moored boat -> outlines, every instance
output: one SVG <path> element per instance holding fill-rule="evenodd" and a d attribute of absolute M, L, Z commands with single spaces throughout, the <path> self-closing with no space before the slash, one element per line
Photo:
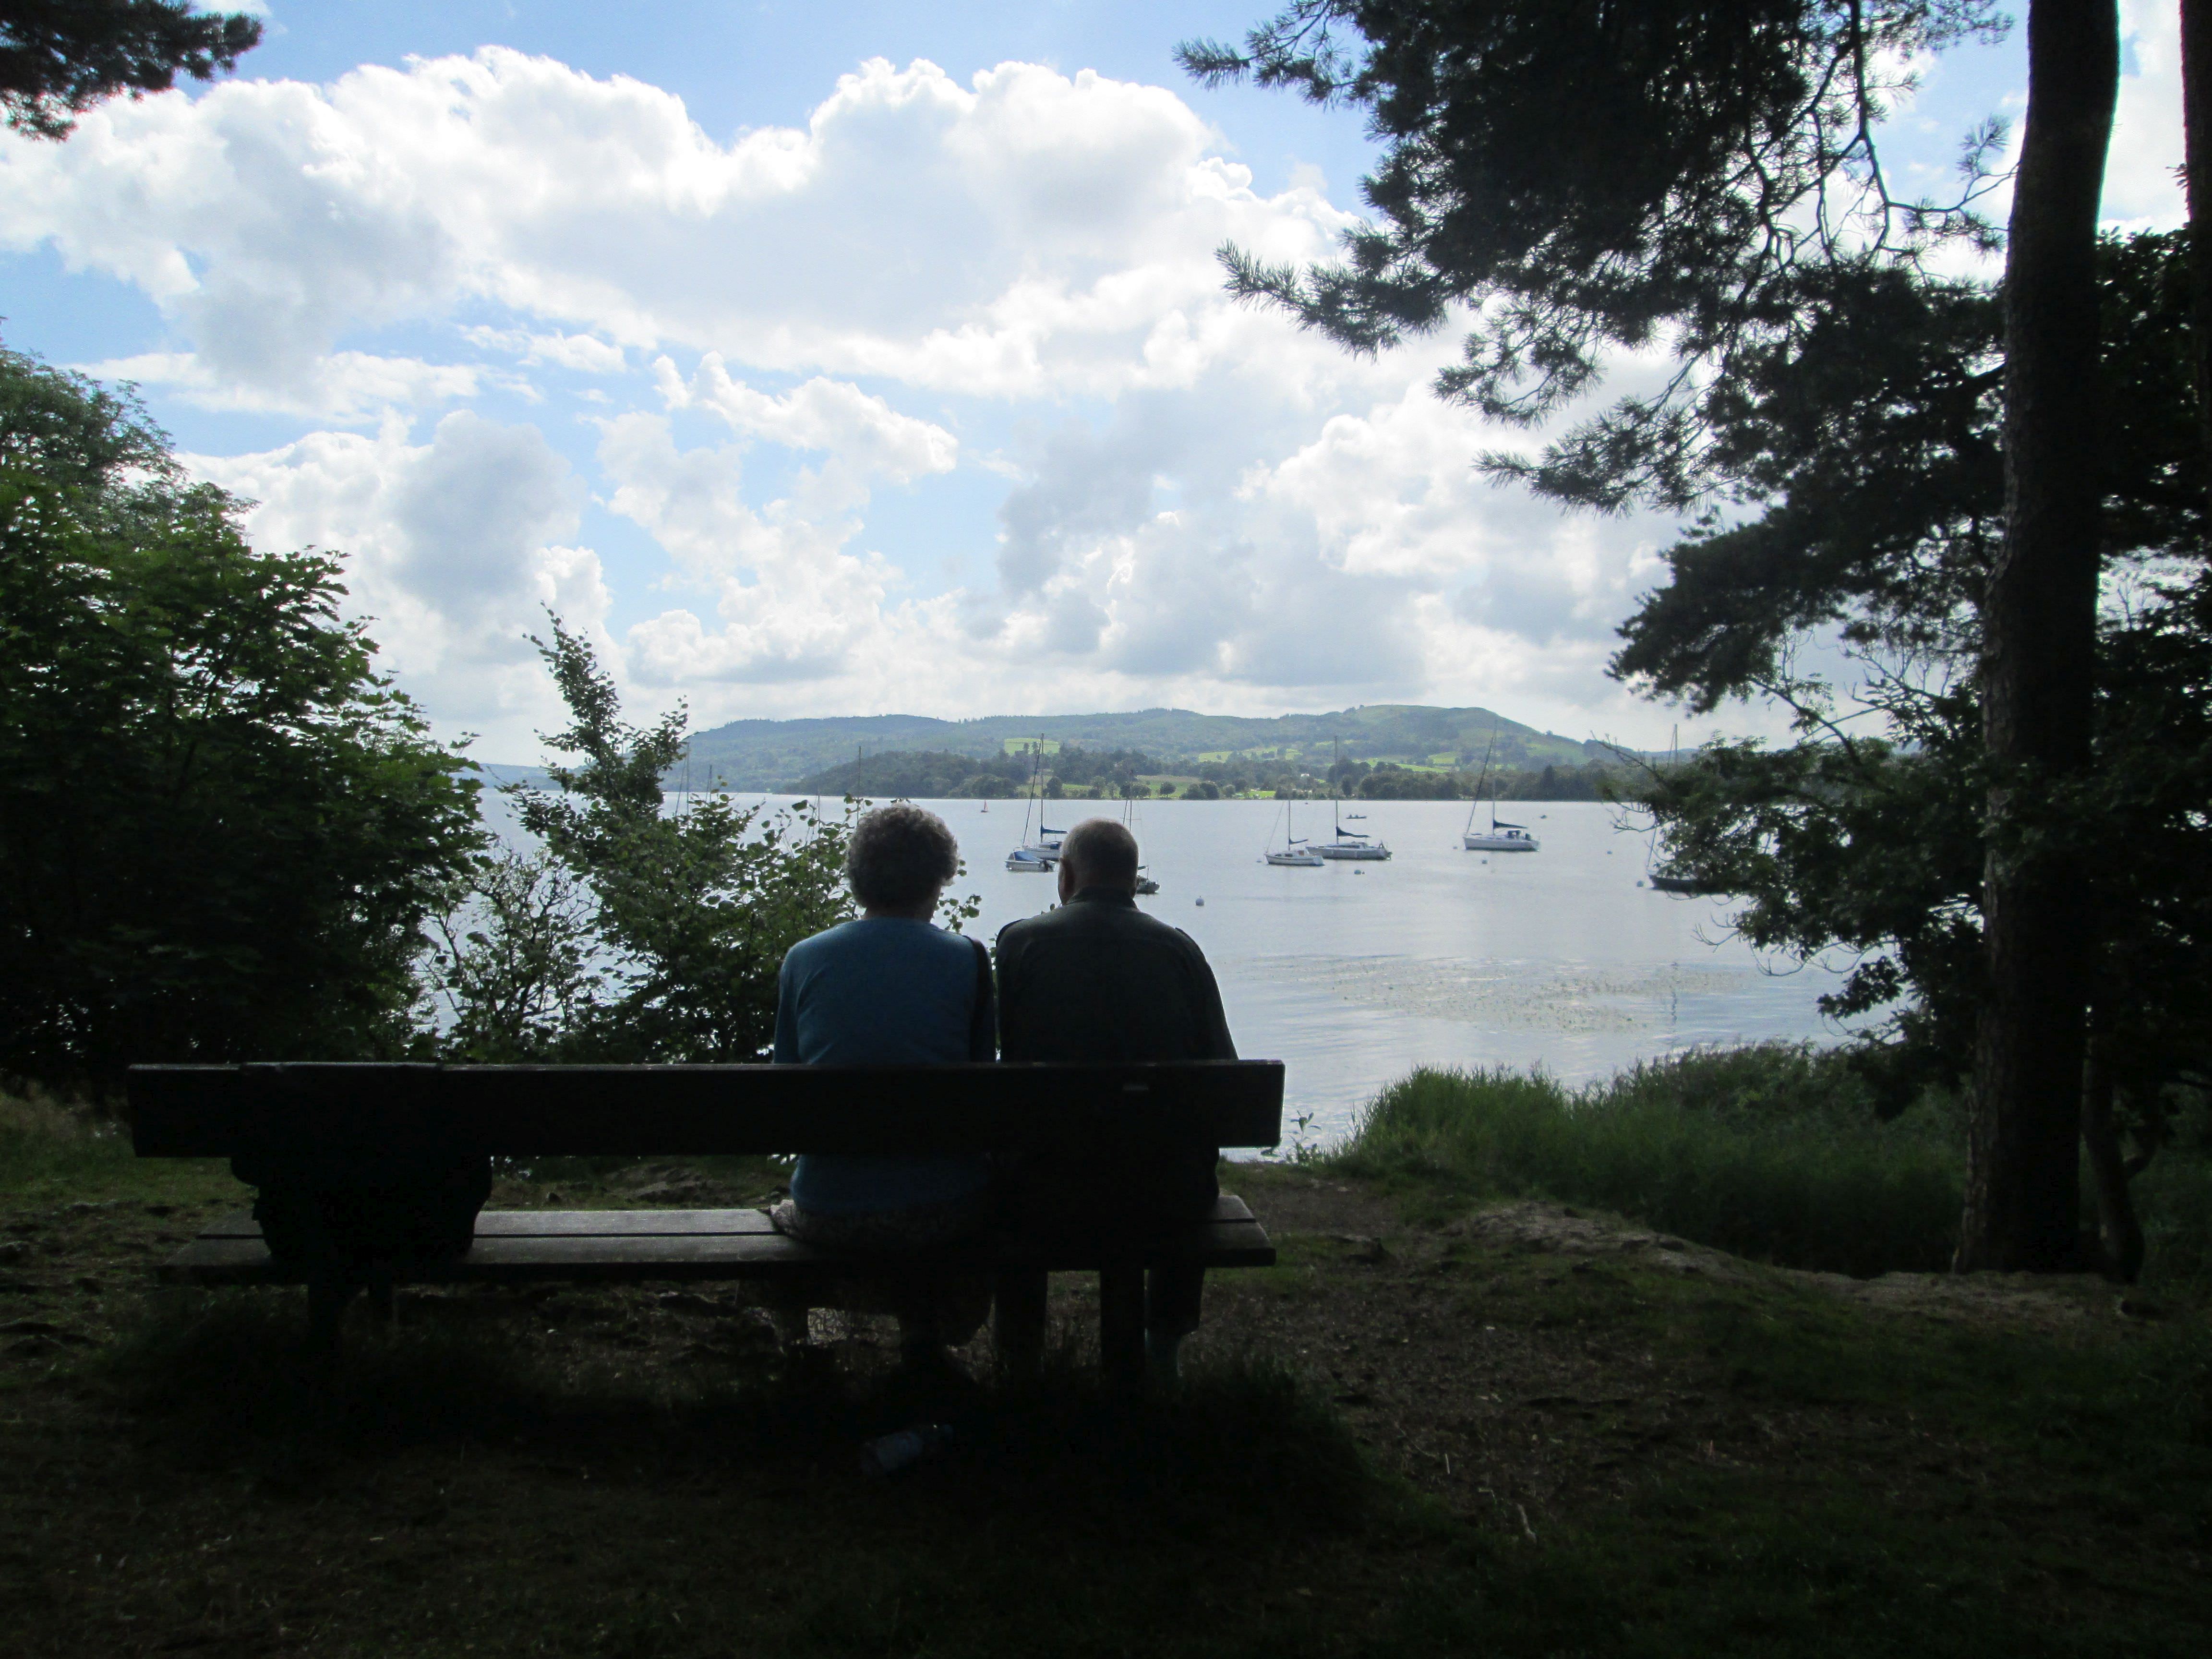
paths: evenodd
<path fill-rule="evenodd" d="M 1006 867 L 1009 871 L 1051 872 L 1059 859 L 1065 832 L 1042 824 L 1041 777 L 1042 738 L 1038 739 L 1032 750 L 1031 788 L 1025 804 L 1023 842 L 1007 856 Z M 1027 839 L 1033 814 L 1037 825 L 1036 840 Z"/>
<path fill-rule="evenodd" d="M 1474 817 L 1480 803 L 1497 735 L 1496 731 L 1486 750 L 1474 798 L 1462 836 L 1462 849 L 1496 853 L 1533 853 L 1540 850 L 1540 843 L 1524 826 L 1498 820 L 1495 814 L 1496 797 L 1492 796 L 1490 823 L 1486 830 L 1476 830 Z"/>
<path fill-rule="evenodd" d="M 1392 857 L 1392 852 L 1384 842 L 1363 833 L 1344 830 L 1340 816 L 1332 842 L 1321 844 L 1314 849 L 1322 859 L 1330 860 L 1387 860 Z"/>
<path fill-rule="evenodd" d="M 1494 816 L 1487 830 L 1476 830 L 1471 828 L 1463 835 L 1462 844 L 1465 850 L 1505 853 L 1532 853 L 1540 850 L 1540 843 L 1525 827 L 1497 820 Z"/>
<path fill-rule="evenodd" d="M 1291 806 L 1287 801 L 1283 810 L 1282 819 L 1285 833 L 1285 843 L 1279 851 L 1272 848 L 1263 852 L 1263 862 L 1279 867 L 1320 867 L 1324 862 L 1322 857 L 1303 839 L 1290 835 L 1289 830 L 1294 826 L 1291 821 Z"/>

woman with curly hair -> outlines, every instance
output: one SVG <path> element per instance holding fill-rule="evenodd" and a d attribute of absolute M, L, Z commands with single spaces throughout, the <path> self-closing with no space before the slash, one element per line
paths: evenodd
<path fill-rule="evenodd" d="M 959 870 L 957 841 L 940 817 L 908 803 L 864 812 L 848 842 L 847 876 L 863 915 L 794 945 L 781 964 L 774 1059 L 779 1064 L 930 1064 L 995 1059 L 995 1018 L 990 965 L 983 946 L 933 923 L 939 895 Z M 804 1242 L 869 1255 L 899 1255 L 951 1243 L 981 1230 L 994 1216 L 993 1166 L 986 1153 L 930 1156 L 801 1155 L 787 1199 L 771 1212 L 778 1229 Z M 903 1346 L 910 1360 L 942 1355 L 944 1345 L 972 1336 L 988 1305 L 988 1285 L 965 1276 L 921 1275 L 896 1294 Z"/>

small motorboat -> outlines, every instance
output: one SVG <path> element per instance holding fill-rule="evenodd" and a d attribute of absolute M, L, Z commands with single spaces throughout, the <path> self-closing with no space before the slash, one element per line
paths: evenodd
<path fill-rule="evenodd" d="M 1690 895 L 1723 895 L 1723 890 L 1706 884 L 1693 877 L 1653 872 L 1648 875 L 1649 884 L 1655 890 L 1664 892 Z"/>

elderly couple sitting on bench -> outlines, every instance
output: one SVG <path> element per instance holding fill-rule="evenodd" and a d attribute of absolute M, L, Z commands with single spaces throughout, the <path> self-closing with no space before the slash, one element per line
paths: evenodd
<path fill-rule="evenodd" d="M 1107 818 L 1081 822 L 1065 836 L 1057 868 L 1060 908 L 1006 926 L 998 937 L 996 986 L 984 947 L 933 924 L 939 897 L 959 868 L 956 838 L 938 815 L 903 803 L 862 814 L 850 838 L 846 872 L 864 915 L 795 945 L 781 965 L 774 1060 L 785 1064 L 929 1064 L 980 1060 L 1126 1062 L 1235 1060 L 1217 983 L 1200 947 L 1186 933 L 1138 910 L 1139 848 L 1128 829 Z M 1117 1225 L 1157 1230 L 1205 1220 L 1217 1200 L 1216 1150 L 1202 1148 L 1146 1169 L 1034 1161 L 1013 1169 L 984 1153 L 912 1158 L 802 1155 L 774 1222 L 799 1241 L 880 1255 L 927 1249 L 1001 1226 L 1036 1238 L 1061 1228 L 1096 1230 L 1110 1213 Z M 920 1276 L 894 1293 L 908 1362 L 942 1362 L 945 1346 L 966 1341 L 988 1309 L 988 1281 L 957 1273 Z M 1199 1324 L 1203 1267 L 1159 1265 L 1146 1273 L 1145 1352 L 1155 1375 L 1173 1376 L 1181 1340 Z"/>

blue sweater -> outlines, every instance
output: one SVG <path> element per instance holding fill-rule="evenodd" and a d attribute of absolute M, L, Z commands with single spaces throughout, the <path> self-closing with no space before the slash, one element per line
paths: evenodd
<path fill-rule="evenodd" d="M 863 918 L 803 939 L 788 951 L 781 966 L 774 1057 L 781 1064 L 933 1064 L 994 1059 L 994 1012 L 988 972 L 979 968 L 979 946 L 927 921 Z M 980 1192 L 990 1179 L 989 1160 L 980 1154 L 925 1158 L 870 1158 L 815 1154 L 799 1158 L 791 1194 L 800 1207 L 817 1213 L 849 1215 L 957 1201 Z"/>

